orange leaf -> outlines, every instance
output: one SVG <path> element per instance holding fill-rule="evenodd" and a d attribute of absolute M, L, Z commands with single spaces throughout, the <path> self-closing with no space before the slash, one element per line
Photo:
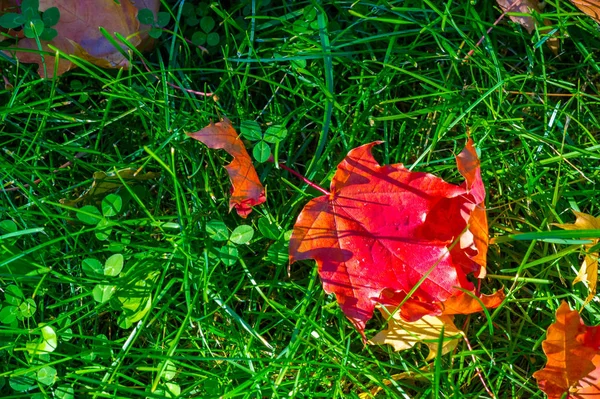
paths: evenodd
<path fill-rule="evenodd" d="M 568 304 L 563 301 L 556 313 L 556 321 L 547 329 L 547 336 L 541 345 L 548 359 L 545 368 L 532 374 L 536 379 L 541 390 L 547 394 L 549 399 L 559 399 L 567 392 L 569 399 L 589 399 L 598 397 L 600 393 L 600 326 L 592 327 L 585 326 L 578 312 L 571 310 Z"/>
<path fill-rule="evenodd" d="M 252 207 L 260 204 L 266 201 L 265 191 L 259 179 L 255 169 L 242 141 L 228 119 L 224 118 L 222 121 L 215 124 L 211 122 L 208 126 L 197 132 L 185 134 L 195 139 L 214 149 L 223 149 L 233 157 L 232 162 L 225 166 L 230 178 L 232 185 L 232 191 L 230 201 L 230 209 L 235 208 L 237 212 L 241 217 L 245 218 L 252 212 Z"/>
<path fill-rule="evenodd" d="M 38 71 L 40 76 L 49 78 L 55 75 L 60 75 L 76 66 L 65 58 L 59 58 L 58 67 L 55 71 L 55 52 L 47 46 L 51 45 L 68 54 L 77 56 L 102 67 L 110 68 L 129 67 L 129 60 L 104 37 L 98 27 L 102 27 L 112 34 L 116 32 L 128 38 L 131 44 L 136 47 L 143 46 L 148 38 L 147 33 L 140 34 L 140 30 L 148 30 L 147 26 L 141 26 L 137 18 L 138 7 L 143 8 L 150 8 L 156 15 L 160 5 L 159 0 L 130 1 L 132 0 L 110 1 L 86 0 L 70 1 L 40 0 L 40 12 L 52 7 L 57 7 L 61 13 L 58 23 L 52 27 L 57 31 L 58 35 L 51 41 L 41 41 L 42 49 L 45 53 L 22 51 L 18 49 L 39 50 L 35 39 L 25 38 L 21 39 L 17 44 L 4 51 L 14 56 L 24 63 L 37 63 L 40 67 Z M 44 75 L 43 63 L 46 67 L 47 76 Z M 124 45 L 123 50 L 128 51 Z"/>
<path fill-rule="evenodd" d="M 587 15 L 596 21 L 600 23 L 600 3 L 596 0 L 570 0 L 574 5 Z"/>
<path fill-rule="evenodd" d="M 586 255 L 584 261 L 579 270 L 577 277 L 573 280 L 573 284 L 580 282 L 584 282 L 588 284 L 589 294 L 585 301 L 584 305 L 588 304 L 594 297 L 597 289 L 598 275 L 598 253 L 589 253 L 589 250 L 599 242 L 599 238 L 589 238 L 592 242 L 591 244 L 583 245 L 586 250 Z M 573 211 L 576 216 L 576 221 L 572 224 L 554 224 L 557 226 L 566 230 L 596 230 L 600 229 L 600 217 L 595 217 L 581 212 Z"/>
<path fill-rule="evenodd" d="M 504 290 L 500 290 L 490 295 L 481 295 L 478 297 L 479 301 L 474 297 L 463 292 L 460 293 L 451 297 L 443 303 L 443 315 L 468 314 L 474 313 L 482 311 L 481 302 L 487 308 L 495 308 L 499 306 L 505 298 Z"/>
<path fill-rule="evenodd" d="M 481 266 L 477 278 L 484 278 L 486 273 L 485 267 L 487 263 L 487 250 L 489 243 L 489 238 L 487 218 L 484 201 L 485 197 L 485 190 L 481 177 L 480 166 L 480 162 L 473 144 L 473 140 L 469 138 L 464 150 L 456 157 L 457 166 L 458 170 L 466 180 L 470 194 L 474 195 L 477 205 L 470 214 L 468 225 L 468 230 L 461 237 L 460 245 L 461 249 L 468 251 L 472 260 Z"/>

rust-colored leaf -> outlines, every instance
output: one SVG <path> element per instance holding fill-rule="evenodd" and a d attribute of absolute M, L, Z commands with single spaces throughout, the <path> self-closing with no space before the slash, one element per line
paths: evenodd
<path fill-rule="evenodd" d="M 588 238 L 592 242 L 584 246 L 586 253 L 585 258 L 578 272 L 577 277 L 573 280 L 573 284 L 580 282 L 584 282 L 588 285 L 589 293 L 585 301 L 584 305 L 590 302 L 596 294 L 598 278 L 598 261 L 599 253 L 591 253 L 589 249 L 598 244 L 599 240 L 598 238 Z M 585 230 L 600 229 L 600 217 L 595 217 L 581 212 L 573 211 L 576 217 L 576 221 L 572 224 L 555 224 L 560 228 L 568 230 Z"/>
<path fill-rule="evenodd" d="M 19 49 L 39 50 L 35 39 L 24 38 L 5 52 L 17 58 L 24 63 L 35 63 L 39 65 L 38 73 L 43 77 L 50 77 L 61 74 L 73 68 L 74 64 L 63 57 L 59 59 L 55 71 L 55 52 L 49 48 L 49 44 L 65 53 L 85 59 L 101 67 L 110 68 L 129 67 L 129 60 L 105 38 L 99 28 L 102 27 L 112 34 L 116 32 L 127 38 L 133 46 L 138 47 L 143 46 L 148 40 L 148 34 L 139 32 L 150 28 L 141 25 L 137 19 L 138 8 L 149 8 L 156 14 L 161 3 L 157 0 L 123 0 L 119 2 L 111 1 L 85 0 L 72 1 L 40 0 L 40 11 L 44 11 L 51 7 L 57 7 L 60 12 L 60 18 L 58 22 L 53 28 L 57 30 L 58 34 L 52 41 L 41 41 L 43 55 L 36 51 L 20 51 Z M 44 63 L 48 76 L 44 74 Z M 128 51 L 124 45 L 123 50 Z"/>
<path fill-rule="evenodd" d="M 542 347 L 548 359 L 545 368 L 532 374 L 536 379 L 541 390 L 547 394 L 549 399 L 561 399 L 565 393 L 569 399 L 588 399 L 600 397 L 600 326 L 592 327 L 585 326 L 578 312 L 571 309 L 566 302 L 562 302 L 556 313 L 556 321 L 547 329 L 547 338 L 542 342 Z"/>
<path fill-rule="evenodd" d="M 221 122 L 216 123 L 212 123 L 200 131 L 192 133 L 187 133 L 187 135 L 205 144 L 210 148 L 217 149 L 223 149 L 233 157 L 232 162 L 225 166 L 231 180 L 232 186 L 230 201 L 230 209 L 235 208 L 237 212 L 241 217 L 245 218 L 252 212 L 252 207 L 260 204 L 266 201 L 265 192 L 264 188 L 259 179 L 255 169 L 242 141 L 228 119 L 224 118 Z"/>
<path fill-rule="evenodd" d="M 361 333 L 377 304 L 397 306 L 404 301 L 399 314 L 406 320 L 415 320 L 425 315 L 441 315 L 444 301 L 461 292 L 460 288 L 471 291 L 475 288 L 466 276 L 471 273 L 478 277 L 484 275 L 485 257 L 480 254 L 487 250 L 487 238 L 483 226 L 487 226 L 483 204 L 485 193 L 479 170 L 478 159 L 470 139 L 458 158 L 459 170 L 467 180 L 459 187 L 430 174 L 409 171 L 401 164 L 380 166 L 370 152 L 375 143 L 364 145 L 351 151 L 339 165 L 331 183 L 331 195 L 315 198 L 306 205 L 296 221 L 290 243 L 290 262 L 306 259 L 316 259 L 325 292 L 336 294 L 340 307 Z M 478 223 L 472 223 L 473 212 L 479 205 L 483 211 L 476 216 Z M 418 286 L 410 298 L 405 296 Z"/>

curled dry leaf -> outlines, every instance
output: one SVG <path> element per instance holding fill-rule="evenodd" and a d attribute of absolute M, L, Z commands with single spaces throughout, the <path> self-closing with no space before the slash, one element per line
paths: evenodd
<path fill-rule="evenodd" d="M 139 170 L 131 168 L 127 168 L 112 172 L 95 172 L 93 175 L 93 182 L 90 188 L 87 190 L 77 198 L 72 200 L 66 199 L 61 199 L 59 203 L 69 206 L 74 206 L 80 202 L 88 202 L 100 199 L 106 194 L 123 186 L 123 182 L 128 185 L 131 185 L 137 182 L 148 180 L 160 177 L 160 172 L 155 172 L 139 173 Z"/>
<path fill-rule="evenodd" d="M 137 18 L 138 8 L 150 8 L 156 15 L 161 2 L 157 0 L 123 0 L 119 2 L 111 1 L 85 0 L 72 1 L 40 0 L 40 12 L 52 7 L 57 7 L 61 13 L 58 23 L 52 27 L 59 33 L 52 41 L 41 41 L 43 55 L 39 55 L 36 39 L 24 38 L 4 52 L 15 57 L 24 63 L 35 63 L 39 65 L 38 73 L 43 77 L 50 77 L 62 74 L 76 66 L 64 57 L 59 57 L 55 71 L 55 51 L 50 49 L 50 45 L 65 53 L 85 59 L 96 65 L 106 68 L 129 67 L 129 60 L 105 38 L 99 28 L 103 28 L 111 34 L 118 33 L 127 38 L 134 47 L 142 48 L 149 43 L 148 34 L 140 31 L 147 31 L 149 27 L 140 24 Z M 44 75 L 44 63 L 48 75 Z M 21 48 L 35 51 L 20 51 Z M 124 44 L 123 50 L 128 51 Z"/>
<path fill-rule="evenodd" d="M 546 339 L 542 342 L 542 347 L 547 357 L 547 362 L 545 368 L 534 373 L 533 377 L 537 380 L 539 388 L 548 395 L 548 399 L 559 399 L 565 397 L 571 399 L 588 399 L 600 397 L 600 326 L 592 327 L 585 326 L 578 312 L 571 309 L 566 302 L 562 302 L 556 313 L 556 321 L 548 327 Z"/>
<path fill-rule="evenodd" d="M 266 201 L 265 190 L 259 179 L 255 169 L 242 141 L 228 119 L 224 118 L 222 121 L 215 124 L 211 122 L 207 127 L 197 132 L 186 134 L 213 149 L 223 149 L 233 157 L 232 162 L 225 167 L 229 175 L 232 186 L 230 201 L 230 209 L 235 208 L 237 212 L 241 217 L 245 218 L 252 212 L 252 207 L 260 204 Z"/>
<path fill-rule="evenodd" d="M 425 315 L 441 316 L 445 300 L 464 291 L 473 291 L 473 285 L 467 278 L 467 274 L 485 275 L 485 252 L 487 248 L 487 223 L 483 204 L 485 192 L 479 169 L 479 161 L 471 139 L 457 159 L 459 171 L 467 179 L 462 185 L 456 186 L 428 173 L 412 172 L 400 164 L 382 166 L 372 157 L 371 150 L 378 142 L 367 144 L 352 150 L 339 165 L 331 183 L 331 194 L 313 199 L 304 207 L 295 224 L 289 248 L 290 262 L 306 259 L 316 259 L 325 292 L 335 294 L 340 307 L 364 338 L 364 328 L 377 304 L 397 306 L 404 301 L 399 313 L 406 320 L 416 320 Z M 405 295 L 418 286 L 410 298 Z"/>
<path fill-rule="evenodd" d="M 594 297 L 597 289 L 598 275 L 598 260 L 599 254 L 598 252 L 590 253 L 591 248 L 598 244 L 599 240 L 598 238 L 589 238 L 592 242 L 584 246 L 586 253 L 585 258 L 578 272 L 577 277 L 573 280 L 573 284 L 580 282 L 584 282 L 588 285 L 589 293 L 585 301 L 584 305 L 588 304 Z M 600 217 L 595 217 L 581 212 L 573 211 L 576 216 L 576 221 L 572 224 L 555 224 L 560 228 L 568 230 L 600 230 Z"/>

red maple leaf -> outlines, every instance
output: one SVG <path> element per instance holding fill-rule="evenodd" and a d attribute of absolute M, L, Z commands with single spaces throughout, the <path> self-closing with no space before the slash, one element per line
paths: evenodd
<path fill-rule="evenodd" d="M 210 148 L 217 149 L 223 149 L 230 154 L 233 158 L 232 162 L 225 166 L 230 178 L 232 185 L 230 201 L 230 209 L 235 208 L 237 212 L 241 217 L 245 218 L 252 212 L 252 207 L 260 204 L 266 201 L 265 192 L 264 188 L 259 179 L 255 169 L 242 141 L 228 119 L 224 118 L 222 121 L 215 124 L 211 122 L 208 126 L 199 131 L 185 134 L 191 137 L 202 142 Z"/>
<path fill-rule="evenodd" d="M 448 183 L 432 174 L 410 171 L 401 164 L 380 166 L 371 154 L 371 150 L 378 142 L 367 144 L 352 150 L 339 165 L 331 183 L 331 194 L 312 199 L 304 208 L 295 224 L 289 250 L 290 262 L 307 259 L 316 259 L 325 292 L 335 294 L 342 310 L 362 334 L 366 323 L 371 317 L 376 304 L 395 305 L 403 304 L 400 313 L 406 320 L 415 320 L 425 315 L 441 315 L 443 310 L 443 302 L 454 296 L 464 295 L 462 290 L 474 291 L 474 285 L 466 278 L 470 272 L 479 277 L 485 276 L 485 255 L 488 243 L 487 221 L 483 204 L 485 192 L 480 173 L 479 161 L 470 138 L 465 148 L 457 157 L 458 170 L 467 180 L 459 186 Z M 405 298 L 416 287 L 410 298 Z M 502 301 L 492 300 L 497 305 Z"/>
<path fill-rule="evenodd" d="M 548 359 L 545 368 L 534 373 L 533 377 L 537 380 L 539 388 L 547 394 L 549 399 L 561 399 L 566 392 L 566 399 L 583 399 L 596 398 L 600 396 L 600 326 L 592 327 L 585 326 L 578 312 L 570 309 L 569 305 L 563 301 L 556 312 L 556 321 L 547 329 L 547 338 L 542 342 L 542 347 Z"/>

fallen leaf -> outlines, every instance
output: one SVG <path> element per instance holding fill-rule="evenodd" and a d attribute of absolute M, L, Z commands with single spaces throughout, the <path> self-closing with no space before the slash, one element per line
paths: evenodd
<path fill-rule="evenodd" d="M 579 9 L 587 15 L 596 21 L 600 23 L 600 1 L 596 0 L 571 0 L 572 3 Z"/>
<path fill-rule="evenodd" d="M 52 27 L 57 31 L 58 35 L 51 41 L 40 40 L 44 55 L 39 54 L 36 39 L 26 38 L 20 39 L 18 43 L 4 52 L 15 57 L 24 63 L 35 63 L 39 65 L 38 73 L 43 77 L 50 78 L 55 75 L 60 75 L 76 66 L 72 62 L 63 57 L 59 57 L 55 71 L 55 51 L 50 49 L 50 45 L 65 53 L 85 59 L 101 67 L 110 68 L 129 67 L 129 60 L 104 37 L 99 28 L 102 27 L 112 35 L 116 32 L 128 39 L 131 45 L 139 48 L 147 44 L 148 38 L 147 31 L 150 27 L 140 24 L 137 18 L 138 8 L 150 8 L 156 15 L 161 2 L 157 0 L 138 0 L 134 2 L 130 0 L 113 1 L 83 0 L 73 1 L 41 0 L 39 10 L 43 12 L 51 7 L 57 7 L 61 13 L 58 23 Z M 48 74 L 44 74 L 44 63 Z M 21 51 L 20 49 L 35 50 L 33 51 Z M 123 50 L 128 51 L 127 47 L 123 45 Z"/>
<path fill-rule="evenodd" d="M 224 118 L 222 121 L 215 124 L 211 122 L 207 127 L 197 132 L 186 134 L 213 149 L 223 149 L 233 157 L 232 162 L 225 166 L 230 178 L 232 185 L 230 201 L 230 209 L 235 208 L 237 212 L 241 217 L 245 218 L 252 212 L 252 207 L 260 204 L 266 201 L 265 190 L 259 179 L 255 169 L 242 141 L 228 119 Z"/>
<path fill-rule="evenodd" d="M 588 238 L 592 241 L 590 244 L 584 245 L 586 252 L 585 258 L 578 272 L 577 277 L 573 280 L 573 284 L 580 282 L 584 282 L 588 285 L 589 293 L 585 301 L 584 306 L 588 304 L 593 299 L 596 294 L 598 277 L 598 261 L 599 253 L 590 253 L 589 250 L 599 242 L 599 238 Z M 557 226 L 566 230 L 583 230 L 600 229 L 600 217 L 595 217 L 581 212 L 573 211 L 576 217 L 575 223 L 571 224 L 554 224 Z"/>
<path fill-rule="evenodd" d="M 514 22 L 522 26 L 531 34 L 539 24 L 537 20 L 531 16 L 531 12 L 542 13 L 542 8 L 539 0 L 497 0 L 498 4 L 504 13 L 509 13 L 509 18 Z M 558 53 L 559 45 L 558 37 L 549 37 L 546 42 L 549 48 L 556 54 Z M 543 22 L 546 27 L 553 24 L 546 19 Z"/>
<path fill-rule="evenodd" d="M 429 349 L 429 354 L 426 360 L 430 360 L 435 358 L 440 351 L 442 356 L 452 351 L 457 345 L 463 332 L 454 325 L 453 316 L 424 316 L 419 320 L 412 322 L 408 322 L 402 319 L 399 312 L 394 313 L 395 307 L 384 307 L 385 310 L 380 309 L 383 316 L 394 315 L 389 319 L 387 328 L 374 336 L 369 342 L 371 344 L 388 344 L 393 346 L 395 351 L 400 351 L 412 348 L 416 343 L 421 342 L 425 344 Z M 439 339 L 443 332 L 443 343 L 441 349 L 439 346 Z"/>
<path fill-rule="evenodd" d="M 459 342 L 460 337 L 455 336 L 462 333 L 453 323 L 453 315 L 475 313 L 483 310 L 482 305 L 487 308 L 494 308 L 500 305 L 505 297 L 503 289 L 493 294 L 477 296 L 461 292 L 452 296 L 443 303 L 443 312 L 441 316 L 431 316 L 419 309 L 414 309 L 409 304 L 408 313 L 406 306 L 402 306 L 400 310 L 394 313 L 395 308 L 389 306 L 379 310 L 385 318 L 393 312 L 393 316 L 389 321 L 387 328 L 379 333 L 368 342 L 372 344 L 389 344 L 393 346 L 395 351 L 405 350 L 414 346 L 416 342 L 421 342 L 428 346 L 430 351 L 426 360 L 430 360 L 436 357 L 439 351 L 443 355 L 453 350 Z M 438 339 L 444 327 L 444 343 L 440 351 L 438 345 Z M 411 312 L 424 315 L 415 321 L 412 313 Z"/>
<path fill-rule="evenodd" d="M 80 202 L 91 202 L 92 200 L 102 198 L 106 194 L 123 186 L 122 180 L 129 185 L 133 184 L 137 181 L 141 181 L 153 179 L 160 176 L 160 172 L 154 172 L 140 173 L 137 169 L 127 168 L 114 172 L 95 172 L 93 175 L 93 182 L 89 189 L 77 198 L 72 200 L 65 199 L 61 199 L 59 203 L 69 206 L 73 206 Z"/>
<path fill-rule="evenodd" d="M 405 301 L 399 313 L 406 320 L 415 320 L 425 315 L 442 315 L 442 302 L 464 290 L 473 291 L 473 284 L 467 280 L 467 274 L 485 275 L 485 257 L 477 255 L 487 250 L 487 238 L 484 239 L 485 211 L 475 216 L 479 219 L 474 232 L 470 224 L 474 209 L 480 206 L 482 210 L 485 193 L 479 170 L 479 162 L 471 139 L 458 157 L 459 170 L 467 180 L 459 187 L 430 174 L 410 171 L 401 164 L 380 166 L 371 154 L 371 150 L 378 142 L 367 144 L 352 150 L 339 165 L 331 183 L 331 194 L 313 199 L 304 207 L 295 224 L 289 247 L 290 263 L 306 259 L 316 259 L 325 292 L 335 294 L 340 307 L 364 338 L 364 328 L 377 304 L 396 306 Z M 410 298 L 405 296 L 418 286 Z"/>
<path fill-rule="evenodd" d="M 531 34 L 535 29 L 537 22 L 530 14 L 533 12 L 542 13 L 539 0 L 496 0 L 503 12 L 510 13 L 509 18 L 514 22 L 522 26 Z M 518 13 L 519 14 L 529 14 L 527 15 L 513 15 Z"/>
<path fill-rule="evenodd" d="M 589 399 L 598 397 L 600 393 L 600 326 L 592 327 L 585 326 L 578 312 L 570 309 L 569 305 L 563 301 L 556 312 L 556 321 L 547 329 L 547 337 L 542 343 L 542 347 L 548 359 L 545 368 L 534 373 L 533 377 L 537 380 L 539 388 L 548 395 L 548 399 L 561 399 L 565 393 L 567 399 Z"/>

